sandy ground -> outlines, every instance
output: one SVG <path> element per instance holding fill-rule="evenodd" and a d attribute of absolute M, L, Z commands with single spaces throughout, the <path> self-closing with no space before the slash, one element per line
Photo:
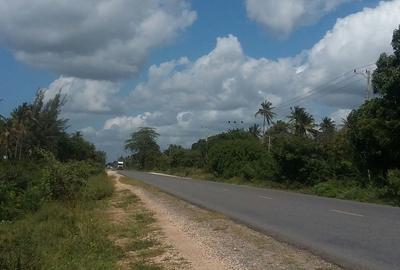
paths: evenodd
<path fill-rule="evenodd" d="M 341 269 L 317 257 L 306 251 L 297 249 L 284 243 L 279 242 L 268 236 L 236 223 L 229 219 L 219 214 L 199 208 L 162 192 L 152 187 L 145 185 L 138 181 L 129 180 L 129 184 L 121 182 L 122 177 L 112 171 L 108 173 L 116 177 L 115 181 L 117 189 L 121 190 L 126 189 L 138 196 L 148 210 L 152 211 L 168 245 L 189 263 L 189 268 L 195 270 L 221 270 L 230 269 L 235 270 L 244 269 L 259 270 L 304 269 L 308 270 Z"/>

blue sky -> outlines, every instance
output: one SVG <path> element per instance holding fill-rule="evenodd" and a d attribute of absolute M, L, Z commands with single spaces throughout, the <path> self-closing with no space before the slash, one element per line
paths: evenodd
<path fill-rule="evenodd" d="M 252 118 L 254 107 L 266 98 L 278 105 L 329 81 L 334 77 L 348 70 L 375 61 L 381 51 L 390 51 L 390 37 L 393 30 L 400 22 L 399 1 L 313 0 L 287 0 L 280 2 L 265 0 L 192 0 L 150 1 L 144 5 L 142 1 L 126 1 L 125 6 L 120 6 L 114 1 L 64 1 L 59 7 L 51 1 L 42 1 L 25 13 L 18 12 L 22 6 L 33 2 L 26 0 L 15 3 L 5 0 L 0 0 L 0 54 L 0 97 L 4 99 L 0 104 L 0 113 L 6 115 L 19 103 L 32 100 L 38 87 L 47 88 L 49 97 L 60 87 L 71 97 L 63 113 L 70 119 L 71 130 L 78 129 L 113 157 L 121 152 L 123 139 L 138 126 L 149 125 L 157 127 L 161 134 L 160 143 L 165 146 L 169 143 L 181 143 L 188 146 L 200 137 L 227 128 L 223 123 L 228 118 L 244 119 L 246 124 L 256 121 Z M 328 114 L 338 118 L 363 101 L 362 82 L 354 82 L 350 89 L 334 92 L 323 98 L 307 101 L 308 109 L 319 117 Z M 201 131 L 195 130 L 199 122 L 209 130 Z M 103 13 L 93 12 L 94 8 L 102 11 L 104 7 L 109 8 Z"/>

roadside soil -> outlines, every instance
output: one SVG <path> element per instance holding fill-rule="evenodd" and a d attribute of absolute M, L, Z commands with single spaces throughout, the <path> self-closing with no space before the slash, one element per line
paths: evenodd
<path fill-rule="evenodd" d="M 168 246 L 168 258 L 172 261 L 181 263 L 172 263 L 173 268 L 168 267 L 166 263 L 161 265 L 167 269 L 220 270 L 267 270 L 287 270 L 302 269 L 306 270 L 341 269 L 337 266 L 323 260 L 306 251 L 295 248 L 289 245 L 278 241 L 264 234 L 255 231 L 245 226 L 236 223 L 220 214 L 202 209 L 164 193 L 153 187 L 146 185 L 141 182 L 118 175 L 116 172 L 110 171 L 109 175 L 114 176 L 117 192 L 127 190 L 139 198 L 145 208 L 153 213 L 156 225 L 159 229 L 159 238 L 163 245 Z"/>

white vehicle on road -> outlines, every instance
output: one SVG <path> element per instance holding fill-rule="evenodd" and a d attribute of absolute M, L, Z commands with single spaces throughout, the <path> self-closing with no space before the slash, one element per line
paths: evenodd
<path fill-rule="evenodd" d="M 124 168 L 124 162 L 122 161 L 118 161 L 117 164 L 117 170 L 123 170 Z"/>

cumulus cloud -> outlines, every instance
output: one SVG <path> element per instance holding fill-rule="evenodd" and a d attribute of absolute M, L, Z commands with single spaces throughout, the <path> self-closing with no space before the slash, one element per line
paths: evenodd
<path fill-rule="evenodd" d="M 170 143 L 178 143 L 188 146 L 200 137 L 213 134 L 230 128 L 247 127 L 255 121 L 254 114 L 263 100 L 267 98 L 276 106 L 280 117 L 284 117 L 288 114 L 290 105 L 303 105 L 318 118 L 329 115 L 338 122 L 353 108 L 363 101 L 365 94 L 365 82 L 363 77 L 357 77 L 351 72 L 355 67 L 375 62 L 381 52 L 391 52 L 390 42 L 393 30 L 400 24 L 400 0 L 388 2 L 382 2 L 375 8 L 367 8 L 357 13 L 338 20 L 334 27 L 313 47 L 296 56 L 273 60 L 265 58 L 253 58 L 246 55 L 237 37 L 230 35 L 218 38 L 214 49 L 197 59 L 182 58 L 151 66 L 148 71 L 147 79 L 138 84 L 127 97 L 123 97 L 124 112 L 117 116 L 111 116 L 98 127 L 86 129 L 88 136 L 99 145 L 104 145 L 105 149 L 113 153 L 118 149 L 122 149 L 121 145 L 130 133 L 140 126 L 155 126 L 161 135 L 160 142 L 164 148 Z M 299 95 L 311 95 L 312 98 L 286 103 Z M 312 90 L 322 85 L 317 92 L 321 95 L 314 95 Z M 332 79 L 350 70 L 336 81 Z M 333 83 L 326 86 L 327 80 Z M 112 140 L 112 146 L 108 145 Z"/>
<path fill-rule="evenodd" d="M 249 107 L 251 101 L 258 101 L 268 96 L 272 100 L 279 102 L 281 96 L 287 95 L 290 87 L 290 79 L 296 72 L 293 59 L 283 59 L 276 61 L 271 61 L 265 58 L 257 59 L 250 58 L 245 55 L 238 39 L 234 35 L 217 39 L 216 47 L 209 53 L 192 62 L 188 60 L 171 61 L 150 67 L 147 81 L 139 84 L 131 93 L 130 98 L 138 107 L 169 111 L 173 110 L 179 112 L 185 111 L 189 108 L 193 110 L 215 110 L 224 111 L 235 110 L 239 108 Z"/>
<path fill-rule="evenodd" d="M 259 23 L 268 31 L 281 36 L 286 36 L 292 32 L 295 28 L 311 24 L 319 20 L 323 16 L 345 2 L 348 2 L 352 0 L 278 0 L 280 1 L 272 0 L 246 0 L 246 8 L 249 18 Z"/>
<path fill-rule="evenodd" d="M 16 58 L 34 66 L 47 69 L 61 75 L 90 79 L 111 80 L 130 77 L 139 72 L 151 49 L 161 46 L 170 41 L 181 31 L 193 23 L 196 18 L 196 14 L 184 0 L 88 0 L 84 1 L 76 0 L 61 1 L 43 0 L 37 0 L 34 4 L 29 0 L 10 1 L 6 0 L 0 0 L 0 38 L 3 43 L 12 50 Z"/>
<path fill-rule="evenodd" d="M 119 108 L 119 101 L 116 97 L 116 95 L 119 91 L 119 85 L 116 83 L 108 81 L 102 81 L 86 79 L 80 79 L 69 77 L 60 77 L 60 78 L 51 83 L 45 93 L 45 97 L 48 98 L 54 97 L 58 92 L 67 97 L 64 111 L 68 113 L 115 113 Z"/>

